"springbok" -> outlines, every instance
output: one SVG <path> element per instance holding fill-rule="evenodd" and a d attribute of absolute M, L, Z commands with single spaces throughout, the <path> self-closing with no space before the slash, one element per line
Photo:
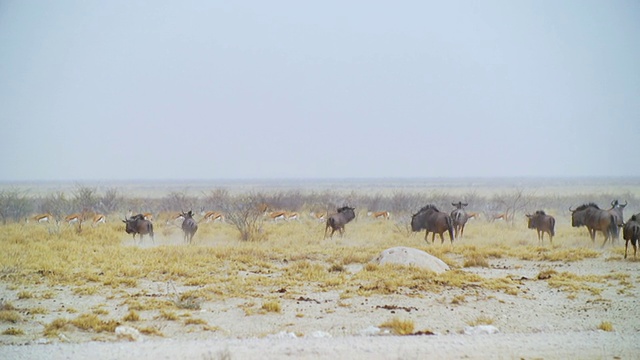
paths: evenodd
<path fill-rule="evenodd" d="M 491 215 L 490 219 L 492 222 L 498 220 L 508 221 L 508 217 L 506 213 L 498 213 L 500 214 L 495 214 Z"/>
<path fill-rule="evenodd" d="M 272 221 L 277 222 L 280 220 L 286 220 L 287 218 L 287 212 L 285 211 L 275 211 L 267 214 L 267 215 Z"/>
<path fill-rule="evenodd" d="M 294 220 L 298 220 L 298 213 L 296 212 L 286 212 L 285 219 L 288 221 Z"/>
<path fill-rule="evenodd" d="M 327 216 L 327 212 L 326 211 L 323 211 L 319 212 L 311 212 L 310 215 L 313 218 L 318 221 L 323 221 L 325 220 Z"/>
<path fill-rule="evenodd" d="M 46 213 L 44 214 L 40 214 L 33 216 L 33 220 L 39 223 L 43 223 L 46 222 L 48 223 L 53 221 L 54 219 L 54 218 L 50 213 Z"/>
<path fill-rule="evenodd" d="M 209 211 L 205 213 L 203 219 L 208 223 L 217 221 L 224 222 L 224 216 L 221 212 L 213 211 Z"/>
<path fill-rule="evenodd" d="M 106 218 L 104 214 L 97 214 L 93 216 L 92 222 L 92 226 L 95 226 L 101 223 L 106 223 Z"/>
<path fill-rule="evenodd" d="M 379 212 L 369 212 L 368 211 L 367 216 L 371 217 L 375 219 L 383 219 L 388 220 L 390 217 L 390 213 L 387 211 L 381 211 Z"/>
<path fill-rule="evenodd" d="M 78 223 L 80 227 L 84 219 L 81 213 L 75 213 L 65 217 L 65 222 L 70 225 L 74 223 Z"/>

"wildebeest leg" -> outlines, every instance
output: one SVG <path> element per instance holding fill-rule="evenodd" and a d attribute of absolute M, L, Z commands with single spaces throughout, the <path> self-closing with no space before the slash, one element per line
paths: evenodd
<path fill-rule="evenodd" d="M 466 225 L 462 225 L 461 228 L 460 233 L 460 237 L 462 237 L 464 232 L 464 226 Z M 458 238 L 458 236 L 456 233 L 456 238 Z"/>
<path fill-rule="evenodd" d="M 436 232 L 432 232 L 432 244 L 436 243 L 435 242 L 435 238 Z"/>
<path fill-rule="evenodd" d="M 441 239 L 441 244 L 445 243 L 444 242 L 444 240 L 443 233 L 440 233 L 439 236 Z"/>
<path fill-rule="evenodd" d="M 627 252 L 628 248 L 629 240 L 626 240 L 625 243 L 625 250 L 624 259 L 628 258 L 627 257 Z M 634 259 L 635 257 L 635 244 L 633 244 L 634 250 Z"/>

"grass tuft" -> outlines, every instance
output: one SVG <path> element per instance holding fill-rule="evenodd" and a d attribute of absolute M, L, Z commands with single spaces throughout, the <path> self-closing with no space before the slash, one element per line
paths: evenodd
<path fill-rule="evenodd" d="M 397 335 L 409 335 L 413 334 L 415 327 L 414 322 L 409 319 L 402 319 L 398 317 L 395 317 L 383 323 L 378 327 L 382 328 L 386 328 L 390 330 Z"/>
<path fill-rule="evenodd" d="M 610 332 L 614 331 L 613 325 L 611 322 L 607 321 L 603 321 L 598 325 L 598 329 L 603 331 Z"/>

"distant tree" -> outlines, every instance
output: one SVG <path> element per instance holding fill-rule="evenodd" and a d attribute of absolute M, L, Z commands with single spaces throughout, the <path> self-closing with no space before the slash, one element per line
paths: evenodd
<path fill-rule="evenodd" d="M 170 193 L 162 199 L 161 203 L 161 207 L 163 211 L 184 211 L 193 210 L 197 203 L 197 197 L 188 196 L 185 192 L 175 192 L 170 192 Z"/>
<path fill-rule="evenodd" d="M 264 197 L 256 194 L 251 194 L 247 195 L 241 195 L 233 197 L 230 201 L 222 205 L 222 210 L 225 214 L 227 221 L 236 227 L 240 234 L 239 238 L 243 241 L 256 241 L 265 240 L 265 236 L 262 230 L 264 220 L 264 216 L 260 209 L 260 205 L 264 203 L 263 201 Z"/>
<path fill-rule="evenodd" d="M 17 190 L 4 190 L 0 192 L 0 217 L 5 225 L 9 219 L 10 220 L 17 222 L 26 218 L 31 211 L 31 203 L 27 197 L 26 194 Z"/>
<path fill-rule="evenodd" d="M 118 190 L 115 188 L 109 188 L 102 197 L 99 202 L 99 210 L 106 214 L 110 214 L 115 212 L 121 208 L 123 201 L 122 197 L 118 195 Z"/>

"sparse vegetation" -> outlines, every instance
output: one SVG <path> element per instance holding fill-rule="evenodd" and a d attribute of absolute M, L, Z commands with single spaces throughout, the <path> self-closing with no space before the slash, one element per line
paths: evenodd
<path fill-rule="evenodd" d="M 397 335 L 410 335 L 414 333 L 415 326 L 413 321 L 409 319 L 402 319 L 398 317 L 393 317 L 393 318 L 379 325 L 382 328 L 387 328 L 393 333 Z"/>
<path fill-rule="evenodd" d="M 323 317 L 339 316 L 345 312 L 373 309 L 370 298 L 392 303 L 396 301 L 430 301 L 434 298 L 462 323 L 491 324 L 497 320 L 484 314 L 470 320 L 458 314 L 491 301 L 506 304 L 522 299 L 539 300 L 530 287 L 534 285 L 559 293 L 577 304 L 586 301 L 605 303 L 615 294 L 631 298 L 636 295 L 640 277 L 622 270 L 602 274 L 574 271 L 569 266 L 593 261 L 606 261 L 612 264 L 623 261 L 620 243 L 604 249 L 592 245 L 585 230 L 572 228 L 565 217 L 559 216 L 553 245 L 540 245 L 527 229 L 523 212 L 527 204 L 539 204 L 551 199 L 550 212 L 579 202 L 575 196 L 547 197 L 523 191 L 494 198 L 486 194 L 470 194 L 477 202 L 477 210 L 507 206 L 516 217 L 507 224 L 475 219 L 466 226 L 465 237 L 455 241 L 454 246 L 426 243 L 423 232 L 415 235 L 406 229 L 412 211 L 428 203 L 435 203 L 447 210 L 451 196 L 443 192 L 376 194 L 344 193 L 318 193 L 234 194 L 220 190 L 202 198 L 184 192 L 175 192 L 166 197 L 130 199 L 111 188 L 107 204 L 97 189 L 78 187 L 71 196 L 61 193 L 44 196 L 27 207 L 61 215 L 77 209 L 80 203 L 103 207 L 109 217 L 118 219 L 129 209 L 172 211 L 174 205 L 227 211 L 225 222 L 200 223 L 198 241 L 192 246 L 183 246 L 178 227 L 156 220 L 156 244 L 146 241 L 136 246 L 118 221 L 83 228 L 81 233 L 66 225 L 8 222 L 1 228 L 0 280 L 8 300 L 0 300 L 0 323 L 5 323 L 5 335 L 31 334 L 35 323 L 49 337 L 75 332 L 108 338 L 118 324 L 126 322 L 146 335 L 161 336 L 183 328 L 190 332 L 217 331 L 213 313 L 238 311 L 246 315 L 281 314 L 272 318 L 288 318 L 286 329 L 296 333 L 296 323 L 314 319 L 320 310 Z M 438 274 L 414 266 L 378 265 L 371 262 L 382 250 L 399 245 L 420 248 L 445 261 L 453 270 Z M 352 222 L 346 236 L 322 241 L 324 224 L 304 215 L 319 208 L 332 210 L 346 202 L 363 212 Z M 420 325 L 426 315 L 407 307 L 408 319 L 397 316 L 380 325 L 399 335 L 416 334 L 414 322 Z M 300 220 L 276 223 L 266 220 L 258 209 L 263 202 L 276 208 L 299 211 Z M 392 211 L 393 217 L 385 221 L 376 221 L 363 215 L 367 209 L 361 204 Z M 404 314 L 402 309 L 393 308 L 394 314 Z M 607 332 L 607 321 L 598 327 Z"/>
<path fill-rule="evenodd" d="M 614 331 L 613 325 L 611 322 L 607 321 L 603 321 L 598 325 L 598 329 L 600 330 L 609 332 Z"/>

